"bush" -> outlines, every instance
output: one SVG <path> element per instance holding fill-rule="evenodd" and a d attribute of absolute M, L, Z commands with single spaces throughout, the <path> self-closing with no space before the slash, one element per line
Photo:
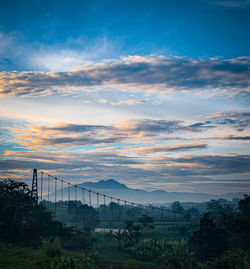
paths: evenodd
<path fill-rule="evenodd" d="M 44 259 L 41 254 L 39 250 L 23 247 L 18 247 L 10 245 L 2 245 L 0 242 L 0 268 L 3 269 L 16 269 L 14 268 L 23 269 L 41 269 L 45 263 Z"/>
<path fill-rule="evenodd" d="M 100 262 L 99 261 L 99 256 L 97 252 L 91 254 L 85 253 L 83 253 L 80 258 L 79 261 L 79 268 L 82 269 L 94 269 L 96 267 L 96 263 Z"/>
<path fill-rule="evenodd" d="M 80 269 L 77 264 L 74 258 L 65 256 L 61 256 L 63 257 L 56 257 L 48 264 L 43 268 L 45 269 Z"/>
<path fill-rule="evenodd" d="M 142 260 L 146 260 L 150 261 L 159 262 L 161 256 L 172 246 L 165 241 L 155 240 L 150 239 L 142 242 L 129 249 L 129 252 L 137 258 Z"/>
<path fill-rule="evenodd" d="M 190 252 L 188 248 L 185 243 L 182 240 L 178 245 L 167 249 L 165 253 L 161 256 L 161 264 L 167 266 L 168 269 L 196 269 L 198 264 L 195 257 L 195 253 Z"/>
<path fill-rule="evenodd" d="M 62 247 L 66 249 L 85 249 L 91 247 L 94 242 L 96 241 L 94 237 L 92 236 L 91 232 L 76 232 L 75 234 L 68 238 L 63 238 L 62 241 Z"/>
<path fill-rule="evenodd" d="M 126 261 L 124 265 L 124 268 L 126 269 L 130 269 L 139 265 L 137 261 L 132 259 L 130 259 Z"/>
<path fill-rule="evenodd" d="M 61 248 L 61 242 L 59 238 L 57 237 L 53 240 L 44 240 L 40 249 L 42 255 L 46 258 L 51 258 L 60 257 L 63 253 L 62 249 Z"/>
<path fill-rule="evenodd" d="M 225 251 L 220 257 L 215 260 L 215 264 L 214 268 L 218 269 L 222 268 L 229 269 L 249 269 L 250 267 L 250 249 L 247 251 L 245 251 L 241 249 L 233 249 L 231 250 Z"/>

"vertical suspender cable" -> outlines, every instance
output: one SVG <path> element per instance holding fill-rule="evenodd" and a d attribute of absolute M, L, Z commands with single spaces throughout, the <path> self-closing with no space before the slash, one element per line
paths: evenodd
<path fill-rule="evenodd" d="M 50 176 L 48 173 L 48 209 L 49 209 L 50 195 Z"/>
<path fill-rule="evenodd" d="M 100 216 L 99 203 L 99 193 L 97 193 L 97 207 L 98 219 L 99 221 Z"/>
<path fill-rule="evenodd" d="M 126 206 L 127 201 L 124 201 L 124 220 L 127 221 L 128 220 L 127 215 L 127 204 Z"/>
<path fill-rule="evenodd" d="M 68 217 L 70 220 L 70 183 L 68 183 Z"/>
<path fill-rule="evenodd" d="M 92 207 L 91 196 L 91 190 L 89 190 L 89 206 Z M 89 211 L 90 213 L 89 212 L 89 217 L 93 216 L 92 215 L 91 211 Z"/>
<path fill-rule="evenodd" d="M 89 205 L 91 208 L 91 190 L 89 190 Z"/>
<path fill-rule="evenodd" d="M 106 195 L 103 196 L 104 200 L 104 219 L 106 219 Z"/>
<path fill-rule="evenodd" d="M 75 211 L 76 219 L 78 215 L 77 204 L 77 187 L 75 184 L 74 188 L 75 186 Z"/>
<path fill-rule="evenodd" d="M 42 201 L 43 197 L 42 199 L 43 191 L 43 172 L 41 172 L 41 196 L 40 194 L 41 200 L 41 204 L 43 200 Z"/>
<path fill-rule="evenodd" d="M 120 210 L 120 199 L 116 199 L 118 200 L 118 208 L 119 212 L 118 213 L 118 218 L 120 222 L 121 211 Z"/>
<path fill-rule="evenodd" d="M 63 187 L 63 180 L 61 180 L 61 196 L 62 194 L 61 199 L 61 219 L 63 220 L 64 205 L 63 198 L 63 190 L 64 192 Z"/>
<path fill-rule="evenodd" d="M 132 203 L 132 221 L 134 221 L 134 203 Z"/>
<path fill-rule="evenodd" d="M 113 204 L 112 200 L 113 198 L 111 196 L 111 203 L 110 201 L 111 211 L 111 218 L 113 222 Z"/>
<path fill-rule="evenodd" d="M 85 190 L 86 189 L 82 188 L 82 219 L 84 219 L 84 212 L 85 198 Z"/>
<path fill-rule="evenodd" d="M 57 179 L 55 176 L 55 219 L 56 217 L 56 210 L 57 196 Z"/>

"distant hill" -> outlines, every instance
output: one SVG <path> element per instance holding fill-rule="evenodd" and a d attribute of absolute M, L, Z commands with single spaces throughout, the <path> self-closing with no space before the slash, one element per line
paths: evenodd
<path fill-rule="evenodd" d="M 219 195 L 200 193 L 178 192 L 168 192 L 163 190 L 149 191 L 144 191 L 146 190 L 128 188 L 125 184 L 122 184 L 117 181 L 113 179 L 107 180 L 101 180 L 97 182 L 86 182 L 77 185 L 80 187 L 87 188 L 106 195 L 116 197 L 120 199 L 140 203 L 150 204 L 155 203 L 165 203 L 177 201 L 184 202 L 203 202 L 208 201 L 212 199 L 217 199 L 222 198 L 231 200 L 233 198 L 241 198 L 243 195 L 243 193 L 228 193 L 223 195 Z M 75 199 L 75 190 L 74 186 L 69 187 L 71 199 Z M 63 188 L 63 197 L 64 199 L 68 197 L 68 188 Z M 77 199 L 81 201 L 83 193 L 79 190 L 77 190 Z M 62 190 L 57 190 L 57 198 L 59 201 L 62 197 Z M 96 199 L 96 195 L 92 193 L 92 202 L 95 203 Z M 89 194 L 85 192 L 85 198 L 88 202 Z M 53 199 L 54 193 L 50 194 L 52 201 Z M 102 200 L 99 201 L 102 203 Z"/>
<path fill-rule="evenodd" d="M 124 184 L 118 183 L 120 182 L 113 180 L 115 179 L 111 179 L 104 181 L 105 180 L 101 180 L 97 182 L 86 182 L 81 184 L 77 184 L 79 185 L 77 186 L 84 187 L 91 189 L 109 190 L 128 190 L 129 188 Z"/>

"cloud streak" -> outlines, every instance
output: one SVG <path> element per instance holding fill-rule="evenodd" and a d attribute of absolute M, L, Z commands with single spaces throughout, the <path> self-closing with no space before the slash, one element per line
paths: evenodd
<path fill-rule="evenodd" d="M 204 149 L 208 146 L 205 144 L 182 144 L 180 145 L 162 146 L 143 147 L 138 148 L 130 149 L 130 152 L 141 153 L 150 153 L 163 152 L 180 151 L 195 150 L 199 150 Z"/>
<path fill-rule="evenodd" d="M 35 96 L 48 95 L 58 93 L 69 93 L 73 91 L 92 91 L 101 90 L 105 87 L 118 91 L 126 89 L 132 91 L 151 91 L 162 92 L 186 90 L 186 91 L 203 90 L 222 90 L 228 94 L 242 93 L 249 94 L 250 76 L 250 57 L 241 57 L 232 59 L 222 60 L 212 58 L 207 60 L 201 59 L 195 59 L 184 57 L 175 57 L 169 58 L 162 56 L 147 56 L 143 57 L 137 56 L 131 56 L 117 60 L 109 60 L 98 63 L 87 64 L 80 68 L 66 72 L 61 72 L 55 73 L 51 72 L 47 73 L 39 72 L 0 72 L 0 96 Z"/>
<path fill-rule="evenodd" d="M 215 113 L 207 116 L 208 119 L 213 123 L 218 125 L 231 126 L 237 130 L 237 131 L 241 132 L 243 131 L 250 126 L 250 112 L 248 111 L 232 111 L 230 112 L 225 112 Z"/>
<path fill-rule="evenodd" d="M 201 132 L 214 127 L 205 123 L 184 124 L 184 122 L 178 121 L 142 119 L 139 120 L 126 120 L 118 122 L 116 125 L 112 126 L 96 125 L 74 124 L 61 124 L 48 126 L 36 125 L 31 125 L 26 129 L 12 128 L 12 130 L 16 135 L 18 139 L 18 143 L 23 146 L 34 148 L 51 147 L 70 147 L 91 145 L 96 146 L 101 145 L 112 144 L 122 142 L 130 142 L 134 140 L 148 140 L 173 133 Z M 191 148 L 185 147 L 188 151 Z M 181 150 L 185 150 L 184 146 Z"/>

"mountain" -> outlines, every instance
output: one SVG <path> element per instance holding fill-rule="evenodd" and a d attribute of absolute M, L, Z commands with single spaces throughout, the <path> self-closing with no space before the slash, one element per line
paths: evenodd
<path fill-rule="evenodd" d="M 90 188 L 88 189 L 110 190 L 128 190 L 128 187 L 124 184 L 122 184 L 118 182 L 113 179 L 111 179 L 104 181 L 105 180 L 101 180 L 97 182 L 87 182 L 80 184 L 78 184 L 78 186 L 83 187 Z"/>
<path fill-rule="evenodd" d="M 178 192 L 168 192 L 163 190 L 147 191 L 139 189 L 135 189 L 129 188 L 124 184 L 122 184 L 117 181 L 113 179 L 107 180 L 101 180 L 97 182 L 87 182 L 78 184 L 79 187 L 89 189 L 108 196 L 112 196 L 119 199 L 139 203 L 151 204 L 154 203 L 165 203 L 177 201 L 184 202 L 204 202 L 208 201 L 212 199 L 218 199 L 222 198 L 226 199 L 239 198 L 243 196 L 243 193 L 228 193 L 223 195 L 219 195 L 200 193 Z M 72 186 L 57 191 L 57 198 L 58 200 L 67 198 L 70 193 L 71 199 L 75 199 L 76 195 L 78 200 L 86 199 L 88 202 L 89 196 L 89 192 L 83 192 L 78 188 L 76 193 L 74 188 L 76 187 Z M 96 203 L 96 194 L 91 194 L 92 203 Z M 50 193 L 51 199 L 52 201 L 55 193 Z M 100 204 L 103 198 L 100 195 Z M 107 202 L 110 202 L 108 198 L 107 197 Z"/>

